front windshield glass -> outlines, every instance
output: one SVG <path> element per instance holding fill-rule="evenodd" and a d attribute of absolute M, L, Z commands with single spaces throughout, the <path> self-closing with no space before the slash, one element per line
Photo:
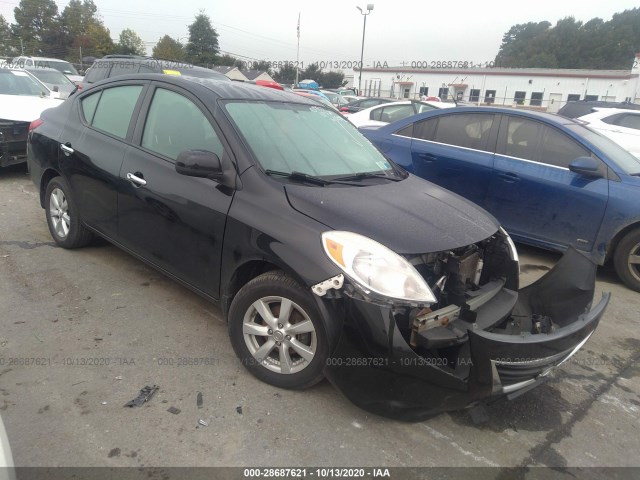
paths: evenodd
<path fill-rule="evenodd" d="M 340 115 L 322 107 L 294 103 L 254 102 L 249 101 L 241 102 L 232 101 L 227 103 L 225 107 L 229 115 L 263 169 L 289 173 L 294 171 L 316 176 L 345 176 L 362 173 L 375 172 L 391 172 L 392 166 L 362 135 L 357 129 Z"/>
<path fill-rule="evenodd" d="M 73 66 L 73 65 L 67 62 L 59 61 L 53 61 L 48 60 L 44 61 L 36 61 L 36 66 L 42 67 L 46 67 L 55 69 L 66 75 L 79 75 L 77 71 Z"/>
<path fill-rule="evenodd" d="M 567 125 L 567 127 L 590 142 L 601 150 L 627 174 L 632 175 L 640 173 L 640 160 L 634 156 L 614 141 L 608 138 L 587 126 L 581 125 Z"/>
<path fill-rule="evenodd" d="M 47 70 L 35 69 L 30 71 L 31 73 L 44 83 L 48 83 L 53 85 L 57 85 L 73 87 L 75 86 L 72 81 L 60 72 L 56 70 Z"/>
<path fill-rule="evenodd" d="M 0 70 L 0 94 L 9 95 L 19 95 L 40 96 L 46 88 L 31 77 L 25 72 L 20 71 Z"/>

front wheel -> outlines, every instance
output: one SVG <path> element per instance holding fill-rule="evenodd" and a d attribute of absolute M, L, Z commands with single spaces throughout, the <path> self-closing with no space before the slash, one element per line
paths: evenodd
<path fill-rule="evenodd" d="M 92 238 L 92 234 L 82 224 L 79 218 L 77 207 L 71 195 L 70 188 L 67 182 L 61 177 L 56 177 L 51 180 L 47 186 L 45 196 L 45 208 L 47 221 L 50 232 L 56 243 L 61 247 L 69 249 L 81 247 L 89 243 Z"/>
<path fill-rule="evenodd" d="M 636 229 L 625 235 L 619 243 L 614 254 L 614 264 L 616 272 L 623 282 L 630 288 L 640 292 L 640 229 Z"/>
<path fill-rule="evenodd" d="M 327 337 L 319 314 L 310 293 L 282 272 L 268 272 L 255 278 L 242 287 L 232 301 L 229 311 L 229 334 L 234 351 L 243 364 L 254 376 L 267 383 L 281 388 L 300 389 L 312 386 L 323 378 L 322 372 L 329 352 Z"/>

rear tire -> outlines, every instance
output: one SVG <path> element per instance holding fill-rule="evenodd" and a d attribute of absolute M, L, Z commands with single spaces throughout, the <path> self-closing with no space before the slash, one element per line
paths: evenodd
<path fill-rule="evenodd" d="M 625 285 L 631 289 L 640 292 L 640 229 L 635 229 L 624 236 L 617 246 L 614 255 L 614 265 L 616 272 Z"/>
<path fill-rule="evenodd" d="M 71 190 L 67 182 L 61 177 L 54 177 L 47 185 L 45 196 L 45 209 L 48 226 L 51 234 L 56 243 L 60 246 L 67 249 L 79 248 L 86 245 L 91 242 L 93 234 L 82 225 L 75 202 L 71 194 Z"/>
<path fill-rule="evenodd" d="M 310 292 L 282 272 L 275 271 L 263 274 L 255 278 L 242 287 L 232 301 L 228 314 L 230 339 L 236 355 L 247 369 L 260 380 L 280 388 L 297 389 L 307 388 L 322 380 L 324 368 L 329 351 L 328 341 L 321 318 Z"/>

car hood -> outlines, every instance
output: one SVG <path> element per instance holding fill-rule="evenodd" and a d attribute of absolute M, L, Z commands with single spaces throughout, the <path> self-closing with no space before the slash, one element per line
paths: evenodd
<path fill-rule="evenodd" d="M 18 95 L 0 95 L 0 119 L 29 122 L 38 119 L 43 111 L 49 108 L 55 107 L 62 103 L 63 100 L 46 97 Z"/>
<path fill-rule="evenodd" d="M 499 224 L 492 216 L 478 206 L 455 194 L 411 174 L 406 180 L 362 187 L 319 187 L 291 184 L 284 186 L 288 199 L 294 209 L 326 225 L 331 229 L 355 232 L 373 239 L 402 254 L 427 253 L 454 249 L 486 239 L 498 230 Z"/>

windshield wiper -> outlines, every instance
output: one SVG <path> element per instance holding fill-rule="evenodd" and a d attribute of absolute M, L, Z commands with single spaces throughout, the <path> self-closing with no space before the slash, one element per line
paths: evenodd
<path fill-rule="evenodd" d="M 328 180 L 297 171 L 288 172 L 284 172 L 267 169 L 265 173 L 272 176 L 281 176 L 293 180 L 305 182 L 317 185 L 323 186 L 331 184 L 341 184 L 353 186 L 362 186 L 361 184 L 344 181 L 339 181 L 342 179 Z"/>
<path fill-rule="evenodd" d="M 385 179 L 396 182 L 404 179 L 405 177 L 398 176 L 398 174 L 394 173 L 395 176 L 389 176 L 389 175 L 370 172 L 362 172 L 364 173 L 359 173 L 348 176 L 340 177 L 333 180 L 342 180 L 349 181 L 347 180 L 355 181 L 372 178 L 380 178 Z"/>

